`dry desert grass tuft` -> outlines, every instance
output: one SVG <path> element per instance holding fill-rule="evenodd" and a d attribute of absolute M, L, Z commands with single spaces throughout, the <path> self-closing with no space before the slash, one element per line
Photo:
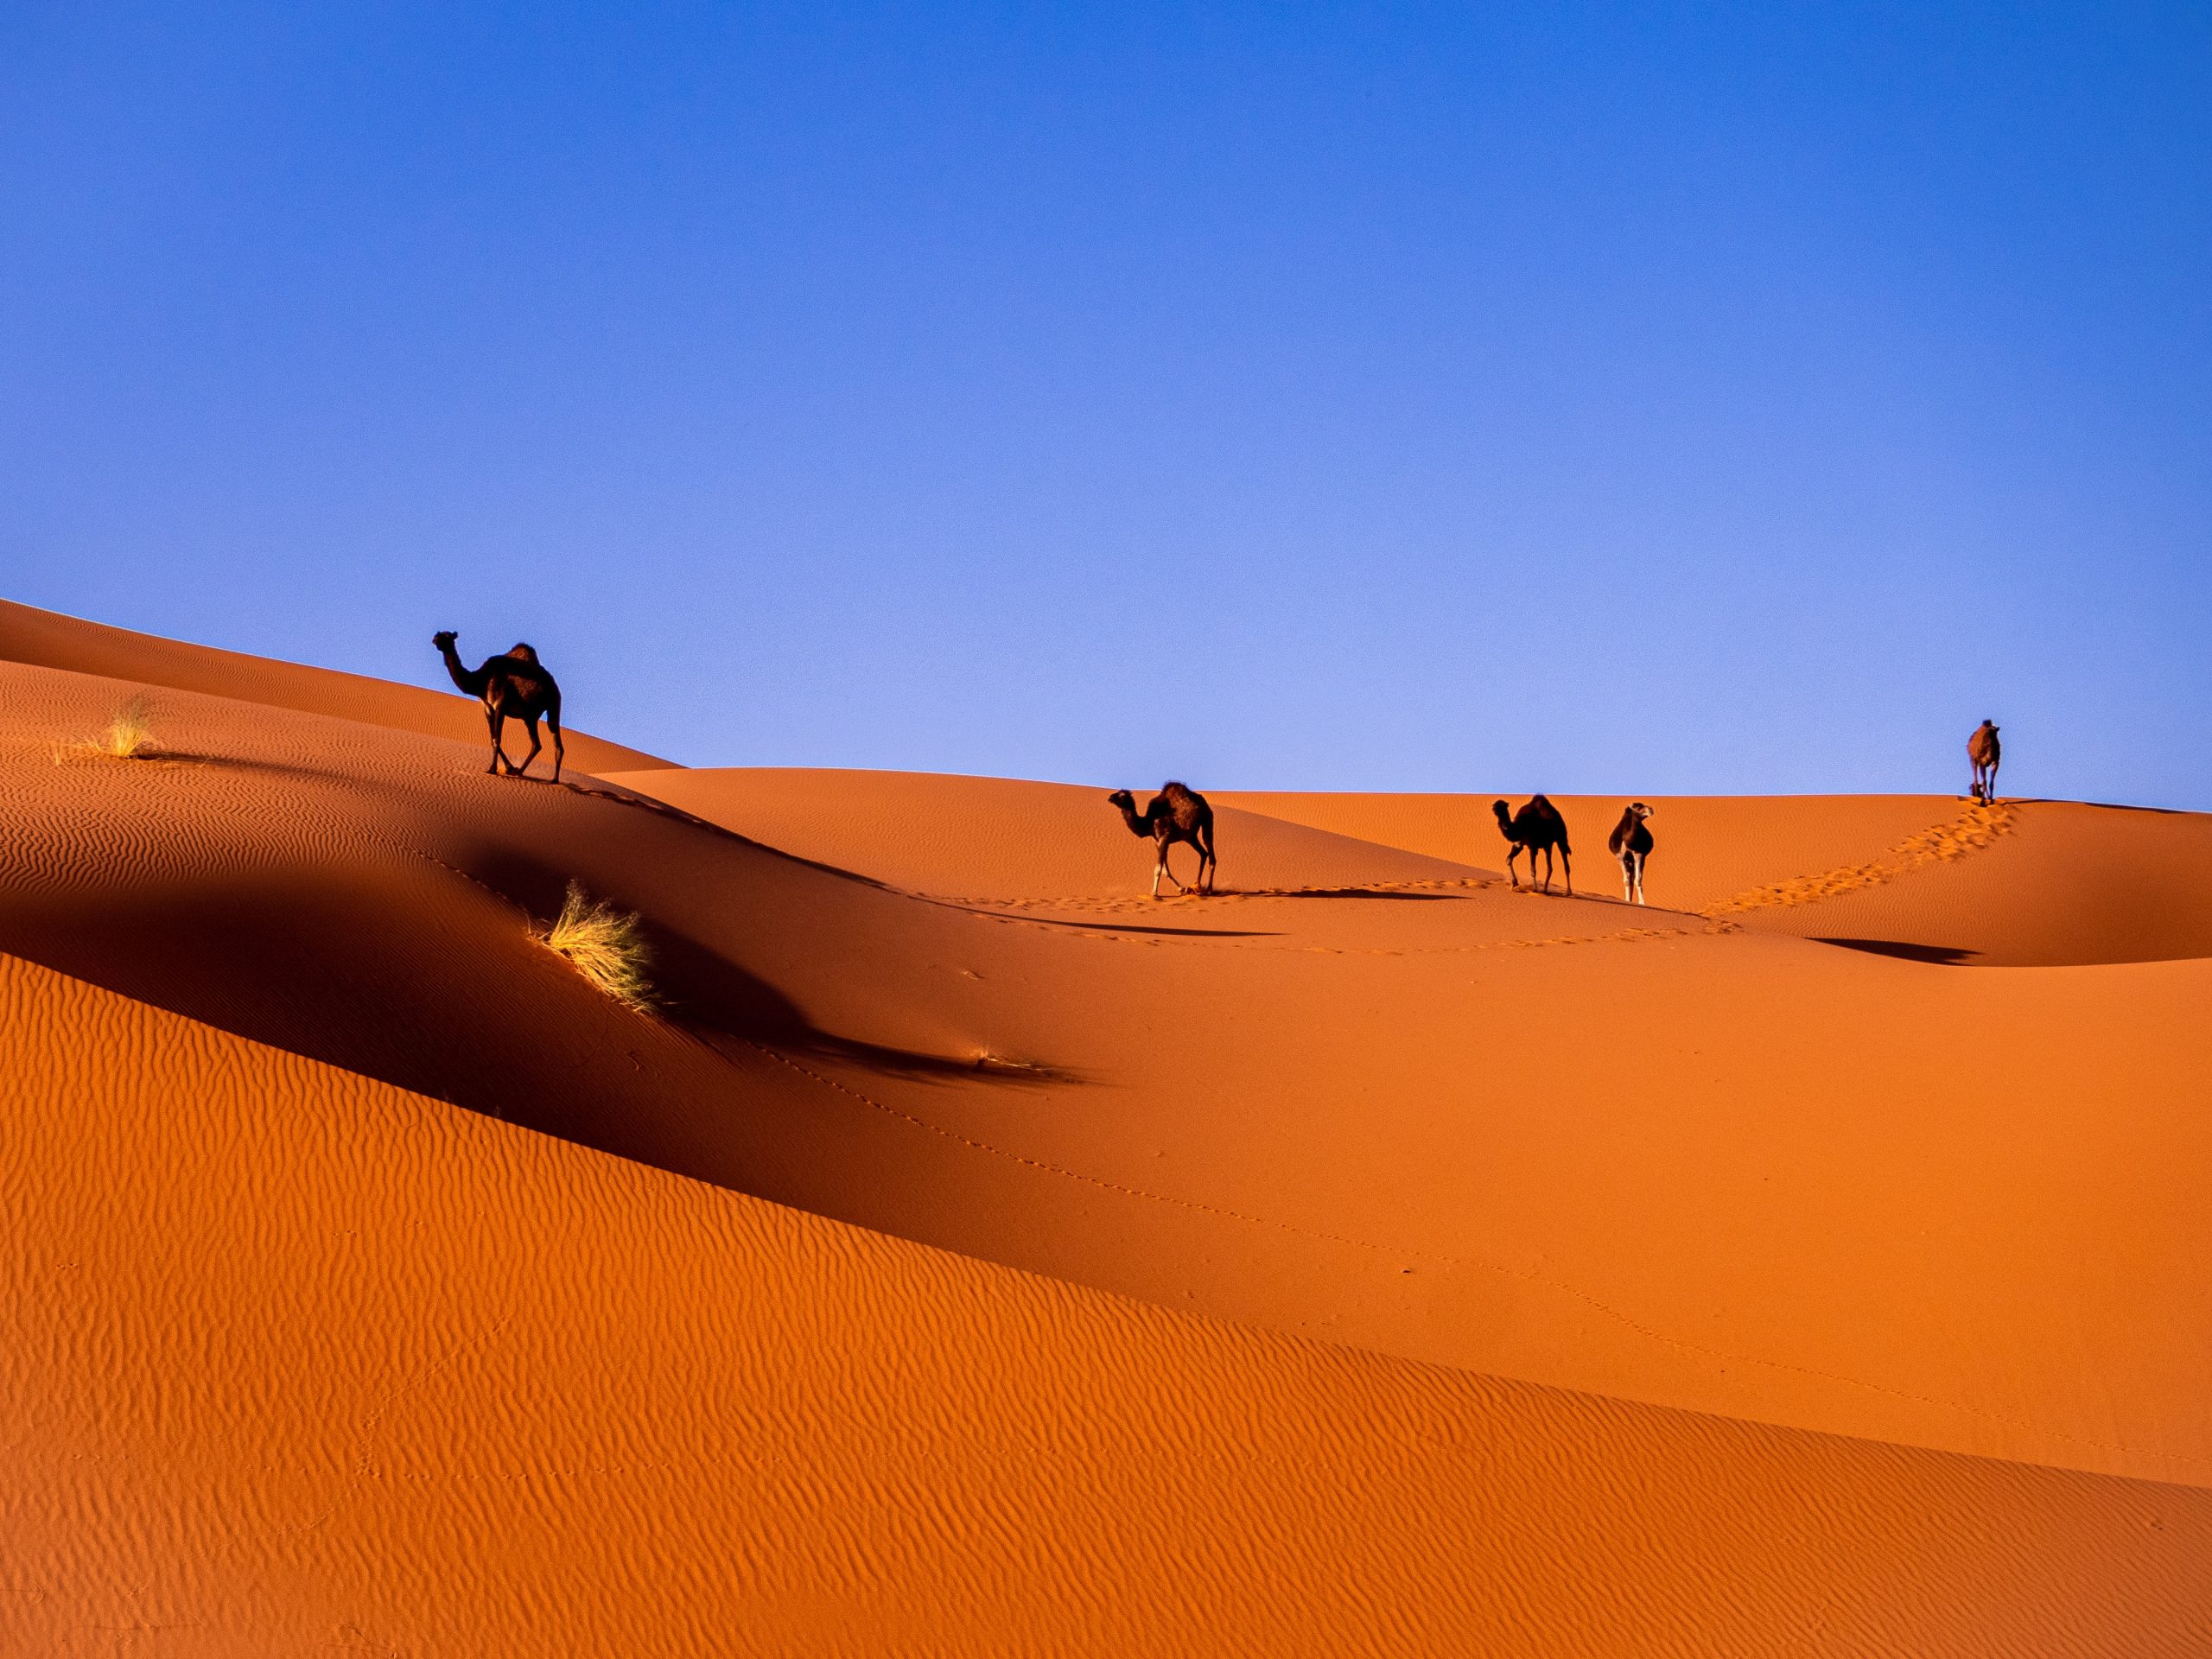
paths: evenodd
<path fill-rule="evenodd" d="M 53 746 L 52 754 L 56 765 L 73 758 L 98 757 L 127 760 L 149 758 L 153 754 L 151 708 L 145 696 L 135 696 L 118 709 L 105 731 L 96 737 Z"/>
<path fill-rule="evenodd" d="M 543 940 L 549 948 L 568 959 L 584 977 L 605 994 L 640 1012 L 652 1008 L 654 998 L 645 971 L 651 958 L 650 950 L 642 936 L 638 918 L 588 898 L 580 882 L 569 882 L 562 912 Z"/>

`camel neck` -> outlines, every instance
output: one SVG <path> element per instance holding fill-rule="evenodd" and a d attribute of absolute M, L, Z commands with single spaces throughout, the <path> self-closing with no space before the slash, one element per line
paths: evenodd
<path fill-rule="evenodd" d="M 480 671 L 473 674 L 464 665 L 453 645 L 448 645 L 442 648 L 442 653 L 450 677 L 460 690 L 470 695 L 481 695 L 487 677 Z"/>

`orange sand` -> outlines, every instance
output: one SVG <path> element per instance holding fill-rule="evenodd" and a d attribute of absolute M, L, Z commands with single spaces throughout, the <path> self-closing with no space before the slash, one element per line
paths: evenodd
<path fill-rule="evenodd" d="M 2212 1147 L 2204 818 L 2030 803 L 1979 821 L 1955 800 L 1656 801 L 1649 910 L 1624 909 L 1602 839 L 1619 802 L 1567 802 L 1586 899 L 1509 892 L 1485 798 L 1220 797 L 1223 897 L 1147 901 L 1151 859 L 1092 789 L 897 774 L 682 771 L 574 736 L 569 787 L 483 777 L 480 721 L 464 700 L 194 650 L 10 607 L 0 614 L 1 1188 L 9 1197 L 0 1652 L 2195 1653 L 2212 1643 L 2211 1227 L 2196 1187 Z M 645 918 L 664 1014 L 622 1010 L 532 940 L 571 878 Z M 157 758 L 130 762 L 55 750 L 153 684 Z"/>

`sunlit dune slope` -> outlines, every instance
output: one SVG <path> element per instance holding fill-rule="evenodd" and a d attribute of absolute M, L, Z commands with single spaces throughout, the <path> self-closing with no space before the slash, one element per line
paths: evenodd
<path fill-rule="evenodd" d="M 0 660 L 89 674 L 147 686 L 165 687 L 384 726 L 477 744 L 485 758 L 490 754 L 483 714 L 469 699 L 387 681 L 223 651 L 116 628 L 0 600 Z M 664 767 L 671 764 L 637 750 L 570 729 L 565 731 L 567 763 L 586 772 Z M 516 727 L 509 732 L 509 753 L 519 760 L 528 744 Z M 504 648 L 488 645 L 474 661 Z M 425 629 L 425 660 L 434 661 Z M 550 763 L 550 742 L 541 765 Z"/>
<path fill-rule="evenodd" d="M 1653 905 L 1692 912 L 1751 888 L 1876 858 L 1887 849 L 1961 810 L 1961 802 L 1942 797 L 1846 797 L 1643 798 L 1655 811 L 1649 825 L 1659 844 L 1647 874 L 1647 899 Z M 1259 814 L 1408 850 L 1502 868 L 1507 850 L 1491 807 L 1497 794 L 1370 794 L 1239 791 L 1223 793 L 1219 798 Z M 1580 891 L 1618 898 L 1621 891 L 1618 868 L 1605 845 L 1629 798 L 1552 795 L 1568 825 Z M 1516 792 L 1508 804 L 1517 808 L 1528 797 Z"/>
<path fill-rule="evenodd" d="M 2202 1651 L 2212 1627 L 2212 1493 L 1754 1427 L 1463 1375 L 1173 1314 L 861 1231 L 595 1154 L 226 1034 L 23 963 L 0 958 L 0 1179 L 11 1222 L 0 1266 L 0 1411 L 8 1478 L 0 1482 L 0 1649 L 58 1656 L 380 1654 L 1048 1653 L 2179 1655 Z"/>
<path fill-rule="evenodd" d="M 1939 828 L 1886 853 L 1866 866 L 1817 873 L 1810 879 L 1740 894 L 1728 912 L 1755 925 L 1924 961 L 1980 966 L 2034 966 L 2212 957 L 2212 817 L 2060 802 L 2020 802 L 1966 814 L 1958 829 Z"/>
<path fill-rule="evenodd" d="M 2212 957 L 2212 817 L 2061 802 L 2007 801 L 1987 810 L 1950 797 L 1651 798 L 1656 848 L 1645 875 L 1649 903 L 1729 919 L 1744 926 L 1826 939 L 1920 961 L 1986 966 L 2054 966 Z M 1235 793 L 1221 797 L 1256 813 L 1435 856 L 1498 859 L 1504 850 L 1485 796 Z M 1626 801 L 1622 798 L 1554 797 L 1568 822 L 1580 891 L 1618 895 L 1620 874 L 1605 843 Z"/>
<path fill-rule="evenodd" d="M 162 715 L 173 761 L 53 760 L 48 746 L 111 703 L 112 683 L 22 667 L 0 673 L 10 722 L 0 738 L 0 949 L 259 1041 L 688 1176 L 1062 1279 L 1396 1355 L 1749 1419 L 2200 1484 L 2212 1473 L 2212 1396 L 2200 1333 L 2212 1317 L 2212 1226 L 2193 1186 L 2212 1149 L 2212 1059 L 2193 1036 L 2212 964 L 2183 962 L 1987 975 L 1935 969 L 1683 915 L 1509 892 L 1478 874 L 1362 886 L 1349 876 L 1410 869 L 1400 854 L 1281 830 L 1287 859 L 1345 884 L 1168 902 L 1017 881 L 1038 903 L 959 904 L 886 886 L 910 820 L 883 810 L 880 855 L 849 842 L 860 877 L 803 861 L 613 786 L 559 787 L 483 777 L 472 745 L 173 693 Z M 571 880 L 645 916 L 666 1010 L 645 1019 L 605 1001 L 531 939 Z M 1078 861 L 1148 863 L 1102 801 L 1054 833 L 1094 838 Z M 1224 881 L 1243 875 L 1224 834 Z"/>

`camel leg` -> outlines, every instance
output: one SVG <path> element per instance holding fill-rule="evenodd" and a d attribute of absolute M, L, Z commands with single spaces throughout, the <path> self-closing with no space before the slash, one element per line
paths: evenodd
<path fill-rule="evenodd" d="M 1510 882 L 1515 891 L 1520 889 L 1516 862 L 1521 850 L 1517 844 L 1509 843 L 1508 868 Z M 1534 878 L 1533 867 L 1535 861 L 1531 855 L 1532 882 Z"/>
<path fill-rule="evenodd" d="M 556 784 L 559 783 L 564 756 L 564 745 L 557 713 L 549 712 L 547 718 L 553 741 L 556 756 L 553 779 Z"/>
<path fill-rule="evenodd" d="M 1632 855 L 1624 855 L 1621 860 L 1624 885 L 1624 903 L 1632 903 L 1634 899 L 1634 876 Z"/>
<path fill-rule="evenodd" d="M 492 760 L 486 770 L 488 774 L 498 775 L 504 765 L 511 772 L 512 765 L 504 754 L 502 735 L 505 715 L 495 708 L 486 704 L 486 714 L 492 747 Z"/>
<path fill-rule="evenodd" d="M 531 741 L 531 747 L 523 762 L 515 770 L 517 775 L 526 774 L 531 765 L 541 751 L 542 744 L 538 733 L 538 717 L 533 715 L 524 717 L 527 729 Z"/>
<path fill-rule="evenodd" d="M 1174 872 L 1168 868 L 1168 842 L 1162 841 L 1159 844 L 1159 861 L 1153 869 L 1153 898 L 1159 898 L 1159 879 L 1165 875 L 1179 893 L 1184 887 L 1184 883 L 1174 880 Z"/>
<path fill-rule="evenodd" d="M 1548 845 L 1542 849 L 1546 866 L 1541 891 L 1549 895 L 1555 866 L 1553 852 Z M 1535 851 L 1531 851 L 1532 882 L 1534 878 Z"/>
<path fill-rule="evenodd" d="M 1559 850 L 1564 874 L 1567 896 L 1573 896 L 1571 852 L 1563 846 Z"/>

